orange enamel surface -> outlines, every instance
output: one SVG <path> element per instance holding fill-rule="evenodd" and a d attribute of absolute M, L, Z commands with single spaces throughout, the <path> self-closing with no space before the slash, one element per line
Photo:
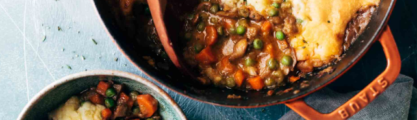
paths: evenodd
<path fill-rule="evenodd" d="M 285 104 L 290 108 L 306 119 L 313 120 L 319 119 L 322 120 L 328 119 L 335 120 L 342 120 L 347 119 L 365 107 L 390 86 L 395 81 L 398 76 L 400 72 L 401 66 L 401 60 L 399 52 L 389 27 L 388 26 L 382 34 L 379 40 L 382 46 L 387 59 L 387 68 L 382 73 L 360 92 L 348 101 L 332 112 L 330 113 L 321 113 L 315 110 L 307 104 L 301 99 L 286 103 Z"/>

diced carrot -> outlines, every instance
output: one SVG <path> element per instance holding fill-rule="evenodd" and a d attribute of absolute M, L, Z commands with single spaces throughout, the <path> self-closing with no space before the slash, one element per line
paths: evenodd
<path fill-rule="evenodd" d="M 251 85 L 252 89 L 259 90 L 263 88 L 264 87 L 264 83 L 261 77 L 259 76 L 255 76 L 257 77 L 250 78 L 248 79 L 248 83 Z"/>
<path fill-rule="evenodd" d="M 106 82 L 102 81 L 101 80 L 97 86 L 96 91 L 96 92 L 104 96 L 105 96 L 106 89 L 107 90 L 110 86 L 110 84 Z"/>
<path fill-rule="evenodd" d="M 265 33 L 269 34 L 272 28 L 272 24 L 268 21 L 267 21 L 263 22 L 263 23 L 261 27 L 261 31 Z"/>
<path fill-rule="evenodd" d="M 291 83 L 298 81 L 300 78 L 301 77 L 295 76 L 291 76 L 290 75 L 289 80 Z"/>
<path fill-rule="evenodd" d="M 218 36 L 218 34 L 216 28 L 213 26 L 206 26 L 206 35 L 205 40 L 207 45 L 212 45 L 216 43 Z"/>
<path fill-rule="evenodd" d="M 142 95 L 138 95 L 137 98 L 137 102 L 139 106 L 141 112 L 144 116 L 145 117 L 150 117 L 154 114 L 157 109 L 158 103 L 159 102 L 150 95 L 148 94 L 144 94 Z"/>
<path fill-rule="evenodd" d="M 245 78 L 244 72 L 240 69 L 236 71 L 234 75 L 234 78 L 237 86 L 240 87 L 242 84 Z"/>
<path fill-rule="evenodd" d="M 272 96 L 274 92 L 274 90 L 269 90 L 267 93 L 268 96 Z"/>
<path fill-rule="evenodd" d="M 223 25 L 228 31 L 230 28 L 234 28 L 234 23 L 235 25 L 236 21 L 232 19 L 224 19 L 223 24 Z"/>
<path fill-rule="evenodd" d="M 127 103 L 129 101 L 130 97 L 123 92 L 121 92 L 119 96 L 118 103 Z"/>
<path fill-rule="evenodd" d="M 210 47 L 209 46 L 207 47 L 200 52 L 200 53 L 195 56 L 196 60 L 204 64 L 209 64 L 215 62 L 216 62 L 216 58 L 213 54 Z"/>
<path fill-rule="evenodd" d="M 107 119 L 111 117 L 112 113 L 112 111 L 108 108 L 104 109 L 101 113 L 101 114 L 103 118 L 103 119 Z"/>
<path fill-rule="evenodd" d="M 269 57 L 273 58 L 274 56 L 273 52 L 274 54 L 274 52 L 272 44 L 267 44 L 265 48 L 265 51 L 272 56 Z"/>
<path fill-rule="evenodd" d="M 219 68 L 218 69 L 224 73 L 226 74 L 230 74 L 234 72 L 235 66 L 232 64 L 230 62 L 228 57 L 223 57 L 219 65 Z"/>
<path fill-rule="evenodd" d="M 101 95 L 97 94 L 95 94 L 89 98 L 90 101 L 95 104 L 102 104 L 100 105 L 104 104 L 104 99 Z"/>

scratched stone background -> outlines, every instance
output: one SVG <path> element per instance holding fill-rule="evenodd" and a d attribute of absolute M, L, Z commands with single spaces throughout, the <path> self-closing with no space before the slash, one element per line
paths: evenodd
<path fill-rule="evenodd" d="M 43 88 L 54 81 L 67 75 L 87 70 L 104 69 L 109 69 L 125 71 L 137 74 L 147 78 L 149 78 L 136 68 L 119 52 L 106 33 L 99 18 L 95 13 L 91 0 L 0 0 L 0 104 L 0 120 L 11 120 L 16 119 L 21 110 L 32 97 Z M 389 23 L 399 47 L 403 63 L 401 73 L 412 77 L 417 78 L 416 64 L 417 38 L 417 1 L 413 0 L 398 0 L 396 7 Z M 278 119 L 290 109 L 282 105 L 277 105 L 263 108 L 245 109 L 226 108 L 197 102 L 184 97 L 170 91 L 164 88 L 179 104 L 189 119 L 236 119 L 253 120 Z M 330 88 L 339 92 L 347 92 L 361 89 L 375 77 L 385 68 L 386 62 L 380 45 L 376 42 L 360 62 L 338 80 L 330 85 Z M 91 39 L 97 40 L 97 45 L 94 44 Z M 62 30 L 57 30 L 59 26 Z"/>

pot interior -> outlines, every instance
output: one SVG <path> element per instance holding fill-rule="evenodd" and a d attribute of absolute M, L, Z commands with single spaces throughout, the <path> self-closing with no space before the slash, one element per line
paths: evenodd
<path fill-rule="evenodd" d="M 122 14 L 117 2 L 119 0 L 94 0 L 99 14 L 102 19 L 104 24 L 116 43 L 128 58 L 138 67 L 159 83 L 175 91 L 184 95 L 202 101 L 222 105 L 239 107 L 240 106 L 251 106 L 266 105 L 276 103 L 280 103 L 309 93 L 322 87 L 338 77 L 346 71 L 360 59 L 376 39 L 386 23 L 389 15 L 396 0 L 381 0 L 380 6 L 376 9 L 372 16 L 368 25 L 364 28 L 364 32 L 358 36 L 342 56 L 342 59 L 327 67 L 332 69 L 330 73 L 318 73 L 306 79 L 299 80 L 294 84 L 275 90 L 275 94 L 271 96 L 267 96 L 268 90 L 254 91 L 248 91 L 234 90 L 209 86 L 204 86 L 200 85 L 191 78 L 184 75 L 166 58 L 158 54 L 158 51 L 153 49 L 160 46 L 154 44 L 160 41 L 151 40 L 156 36 L 148 36 L 141 28 L 148 27 L 141 22 L 142 17 L 147 17 L 151 16 L 138 13 L 138 15 L 132 18 L 127 18 Z M 175 19 L 170 19 L 180 15 L 182 11 L 190 11 L 194 7 L 185 7 L 199 4 L 197 0 L 184 0 L 179 2 L 175 0 L 168 0 L 168 3 L 175 7 L 168 7 L 165 14 L 166 22 L 180 23 Z M 181 24 L 170 24 L 168 27 L 170 37 L 172 41 L 177 40 L 179 32 L 178 28 L 181 28 Z M 234 95 L 241 96 L 241 99 L 227 99 L 227 95 Z M 181 46 L 173 46 L 177 54 L 181 54 Z M 153 66 L 149 64 L 149 57 L 157 64 Z M 137 6 L 138 9 L 145 6 Z"/>

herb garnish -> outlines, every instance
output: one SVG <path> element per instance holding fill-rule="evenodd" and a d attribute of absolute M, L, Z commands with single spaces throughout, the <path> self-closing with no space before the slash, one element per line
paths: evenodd
<path fill-rule="evenodd" d="M 66 65 L 68 69 L 72 70 L 72 67 L 68 65 Z"/>
<path fill-rule="evenodd" d="M 43 43 L 46 39 L 46 36 L 45 34 L 42 40 Z"/>
<path fill-rule="evenodd" d="M 95 45 L 99 44 L 94 40 L 96 39 L 92 39 L 92 41 Z"/>

